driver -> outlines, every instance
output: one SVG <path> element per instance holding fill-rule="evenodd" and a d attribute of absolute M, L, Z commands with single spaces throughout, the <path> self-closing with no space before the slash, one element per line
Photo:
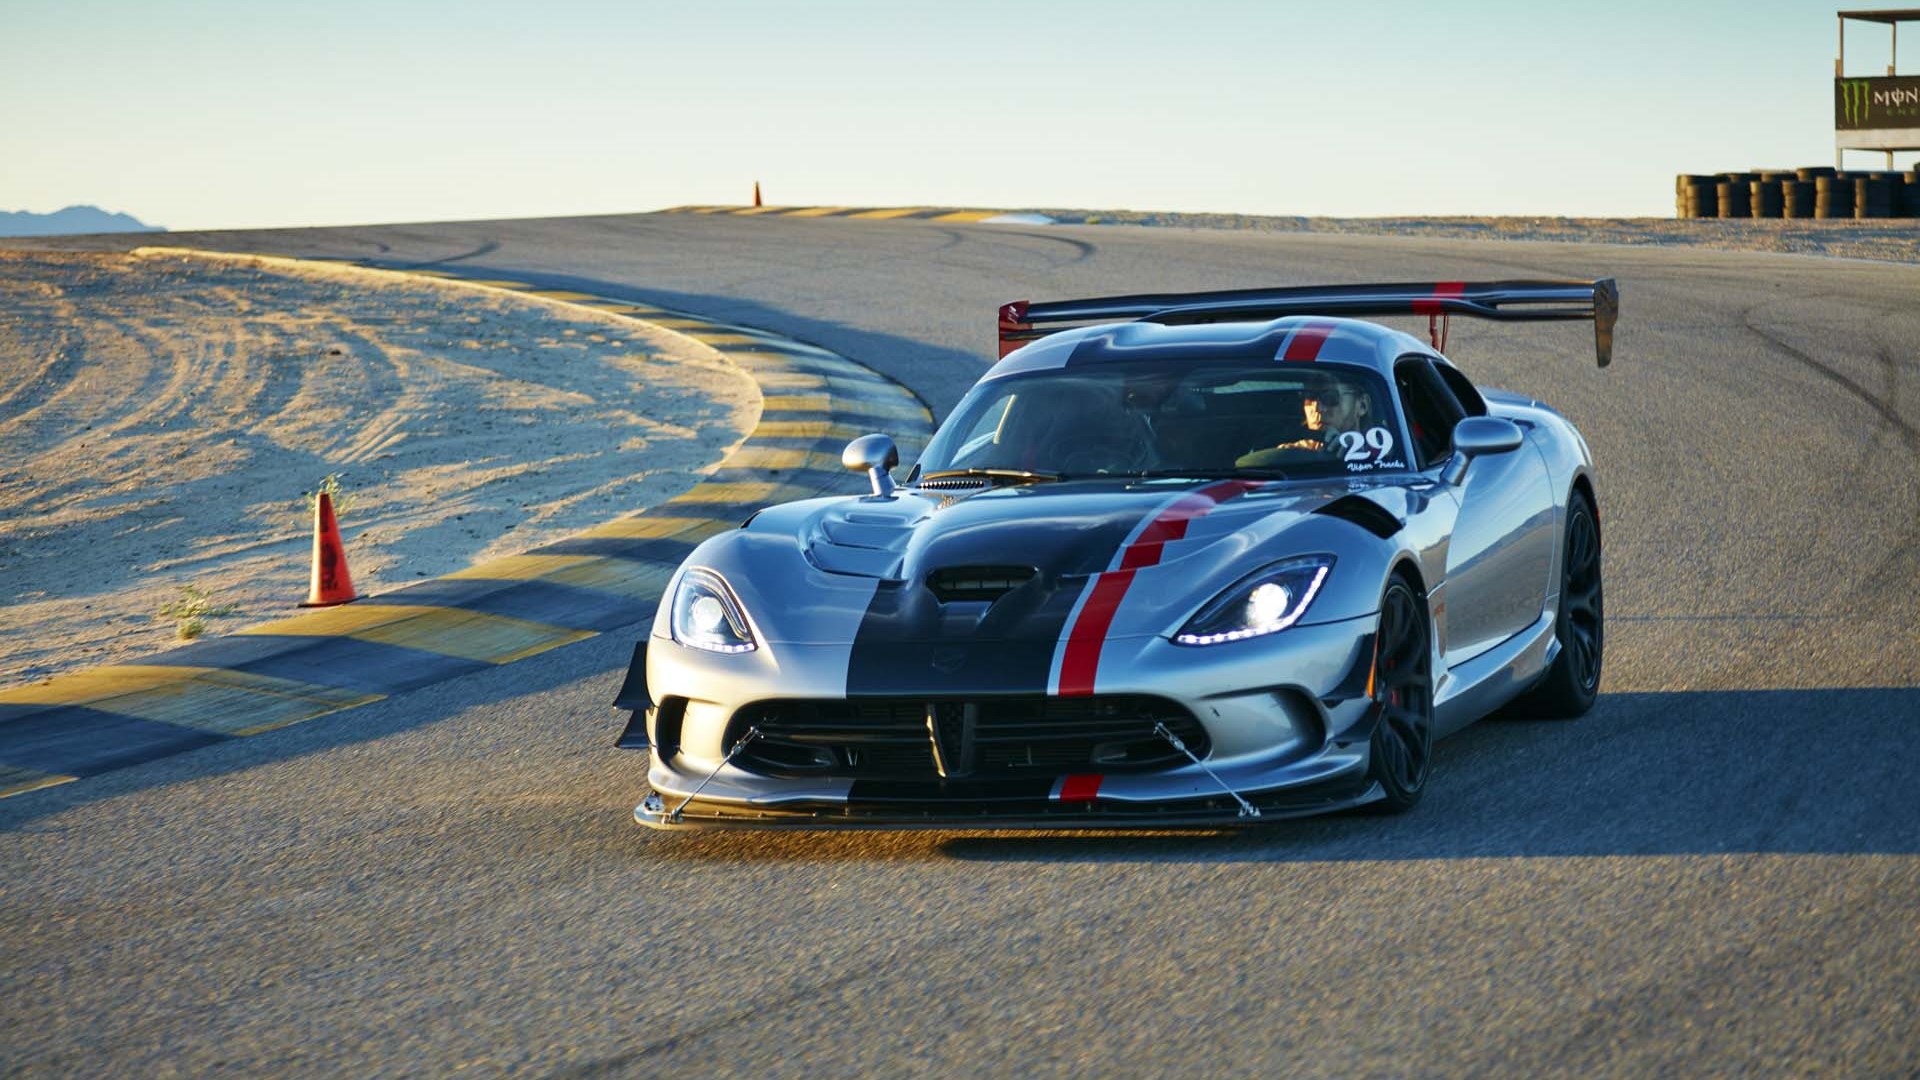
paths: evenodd
<path fill-rule="evenodd" d="M 1256 450 L 1237 459 L 1236 466 L 1263 466 L 1285 456 L 1276 451 L 1303 451 L 1332 455 L 1341 451 L 1339 437 L 1343 432 L 1364 430 L 1371 411 L 1371 397 L 1349 381 L 1325 375 L 1311 376 L 1303 388 L 1302 409 L 1306 436 L 1269 448 Z"/>

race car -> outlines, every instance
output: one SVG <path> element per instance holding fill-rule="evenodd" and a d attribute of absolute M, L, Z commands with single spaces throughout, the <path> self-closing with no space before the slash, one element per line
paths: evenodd
<path fill-rule="evenodd" d="M 1000 310 L 1001 358 L 965 395 L 897 485 L 898 452 L 884 433 L 854 439 L 842 462 L 869 477 L 869 493 L 778 504 L 701 543 L 673 576 L 615 704 L 633 712 L 619 745 L 652 751 L 638 822 L 658 828 L 790 827 L 1072 828 L 1242 825 L 1353 807 L 1400 813 L 1417 805 L 1431 777 L 1433 741 L 1503 707 L 1531 715 L 1578 716 L 1595 702 L 1604 652 L 1601 532 L 1594 464 L 1582 436 L 1562 414 L 1534 399 L 1478 387 L 1442 354 L 1449 317 L 1592 320 L 1599 366 L 1609 364 L 1619 290 L 1608 280 L 1324 286 L 1009 304 Z M 1430 341 L 1356 316 L 1427 315 Z"/>

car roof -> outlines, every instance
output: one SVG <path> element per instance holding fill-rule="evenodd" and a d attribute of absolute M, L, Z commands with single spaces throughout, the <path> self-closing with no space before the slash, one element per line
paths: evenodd
<path fill-rule="evenodd" d="M 1222 322 L 1172 325 L 1142 321 L 1102 324 L 1065 330 L 1034 341 L 1002 358 L 979 380 L 985 382 L 1014 374 L 1056 368 L 1128 361 L 1163 360 L 1171 364 L 1266 357 L 1281 360 L 1354 364 L 1389 376 L 1396 360 L 1410 353 L 1443 359 L 1428 343 L 1403 332 L 1361 319 L 1314 316 L 1289 316 L 1261 322 Z"/>

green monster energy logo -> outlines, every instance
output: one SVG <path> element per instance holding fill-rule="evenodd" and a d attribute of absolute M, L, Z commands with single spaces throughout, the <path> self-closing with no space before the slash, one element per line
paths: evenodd
<path fill-rule="evenodd" d="M 1861 79 L 1841 81 L 1840 88 L 1846 121 L 1849 125 L 1858 125 L 1865 122 L 1869 113 L 1869 82 Z"/>

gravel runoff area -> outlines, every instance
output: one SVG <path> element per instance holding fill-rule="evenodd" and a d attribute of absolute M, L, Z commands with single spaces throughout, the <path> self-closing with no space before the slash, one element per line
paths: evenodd
<path fill-rule="evenodd" d="M 1688 246 L 1724 250 L 1806 254 L 1920 264 L 1920 219 L 1710 219 L 1529 217 L 1525 216 L 1345 218 L 1116 210 L 1036 209 L 1059 224 L 1119 224 L 1263 232 L 1383 235 L 1446 239 L 1518 240 L 1634 245 Z"/>
<path fill-rule="evenodd" d="M 306 494 L 337 473 L 351 573 L 362 595 L 536 546 L 666 499 L 692 486 L 754 427 L 762 399 L 752 380 L 714 350 L 665 329 L 536 297 L 355 267 L 144 249 L 123 255 L 0 251 L 0 599 L 0 687 L 171 647 L 198 603 L 210 635 L 293 614 L 308 585 L 312 519 Z"/>

